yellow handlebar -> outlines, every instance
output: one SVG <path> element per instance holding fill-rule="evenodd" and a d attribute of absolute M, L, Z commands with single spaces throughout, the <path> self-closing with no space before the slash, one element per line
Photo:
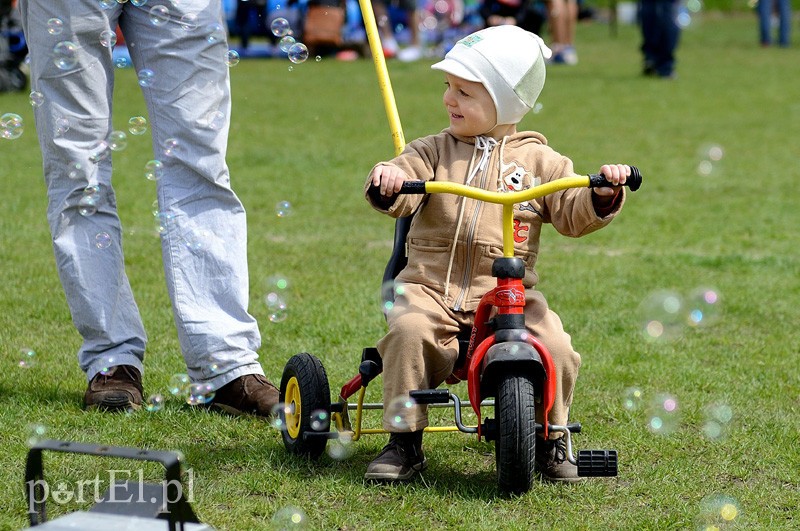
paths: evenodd
<path fill-rule="evenodd" d="M 424 182 L 424 193 L 449 193 L 496 204 L 511 205 L 542 197 L 564 189 L 588 187 L 590 182 L 589 176 L 574 175 L 574 176 L 559 179 L 520 191 L 514 192 L 494 192 L 462 184 L 449 182 L 428 181 Z"/>
<path fill-rule="evenodd" d="M 569 177 L 558 179 L 541 185 L 517 192 L 494 192 L 462 184 L 449 182 L 424 181 L 424 193 L 449 193 L 479 200 L 503 205 L 503 256 L 508 257 L 514 257 L 513 220 L 513 205 L 545 196 L 558 191 L 570 188 L 588 187 L 590 183 L 590 176 L 573 175 Z"/>

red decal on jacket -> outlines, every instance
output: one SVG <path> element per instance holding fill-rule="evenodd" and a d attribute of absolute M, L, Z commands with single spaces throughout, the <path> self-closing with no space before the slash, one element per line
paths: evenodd
<path fill-rule="evenodd" d="M 522 225 L 519 220 L 515 219 L 514 222 L 514 241 L 517 243 L 521 243 L 527 240 L 528 237 L 527 234 L 520 234 L 523 233 L 527 233 L 530 227 L 529 225 Z"/>

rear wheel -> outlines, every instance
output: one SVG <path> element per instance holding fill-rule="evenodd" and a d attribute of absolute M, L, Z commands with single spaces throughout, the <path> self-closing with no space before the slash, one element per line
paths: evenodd
<path fill-rule="evenodd" d="M 324 452 L 327 440 L 324 435 L 330 431 L 330 390 L 326 373 L 319 359 L 309 353 L 301 353 L 290 358 L 284 369 L 280 387 L 280 400 L 283 405 L 279 412 L 282 428 L 282 435 L 285 447 L 291 453 L 312 458 L 316 458 Z"/>
<path fill-rule="evenodd" d="M 502 490 L 514 493 L 523 493 L 530 489 L 534 476 L 536 433 L 535 410 L 535 385 L 528 376 L 512 375 L 504 375 L 498 385 L 495 408 L 496 420 L 498 432 L 495 444 L 496 450 L 496 464 L 499 486 Z"/>

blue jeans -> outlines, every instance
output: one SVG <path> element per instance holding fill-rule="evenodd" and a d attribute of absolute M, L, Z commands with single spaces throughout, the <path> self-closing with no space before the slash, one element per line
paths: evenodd
<path fill-rule="evenodd" d="M 641 49 L 644 55 L 645 69 L 652 71 L 660 76 L 671 76 L 674 70 L 675 58 L 675 51 L 679 42 L 680 30 L 677 21 L 679 2 L 675 0 L 642 0 L 640 7 L 641 28 L 643 39 Z"/>
<path fill-rule="evenodd" d="M 58 271 L 74 324 L 84 340 L 77 355 L 88 380 L 109 363 L 133 365 L 141 371 L 147 338 L 124 266 L 122 231 L 112 184 L 112 152 L 102 144 L 112 130 L 112 92 L 115 68 L 111 48 L 101 45 L 100 33 L 121 27 L 137 73 L 147 68 L 154 74 L 142 83 L 155 155 L 164 165 L 155 184 L 162 227 L 161 246 L 165 275 L 182 352 L 192 381 L 208 381 L 217 388 L 245 374 L 263 374 L 256 352 L 261 341 L 257 323 L 248 312 L 249 284 L 246 250 L 246 215 L 241 202 L 232 190 L 225 160 L 231 107 L 228 67 L 224 61 L 227 45 L 222 23 L 220 0 L 182 0 L 177 8 L 169 5 L 169 16 L 151 21 L 152 2 L 138 8 L 131 2 L 109 2 L 106 10 L 95 0 L 21 0 L 20 8 L 29 48 L 32 90 L 41 92 L 45 102 L 34 111 L 42 154 L 48 201 L 47 213 Z M 77 46 L 74 54 L 63 54 L 60 66 L 54 63 L 54 45 L 69 40 Z M 56 35 L 48 34 L 48 19 L 63 20 L 63 31 Z M 170 157 L 163 154 L 166 139 L 178 140 Z M 95 186 L 94 204 L 86 208 L 87 188 Z M 209 27 L 220 23 L 220 31 L 211 36 Z M 141 208 L 149 214 L 150 199 Z"/>
<path fill-rule="evenodd" d="M 790 42 L 792 17 L 791 6 L 791 0 L 759 0 L 757 9 L 758 9 L 760 36 L 760 43 L 764 45 L 770 45 L 772 41 L 772 17 L 774 9 L 777 4 L 778 19 L 779 17 L 778 39 L 779 45 L 784 47 L 789 46 Z"/>

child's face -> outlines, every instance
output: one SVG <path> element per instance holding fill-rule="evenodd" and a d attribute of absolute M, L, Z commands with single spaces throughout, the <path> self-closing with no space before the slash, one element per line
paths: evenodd
<path fill-rule="evenodd" d="M 495 106 L 489 93 L 482 83 L 469 81 L 446 72 L 446 83 L 447 87 L 444 93 L 443 102 L 449 114 L 451 130 L 456 134 L 463 136 L 474 136 L 490 134 L 496 125 L 497 117 Z"/>

